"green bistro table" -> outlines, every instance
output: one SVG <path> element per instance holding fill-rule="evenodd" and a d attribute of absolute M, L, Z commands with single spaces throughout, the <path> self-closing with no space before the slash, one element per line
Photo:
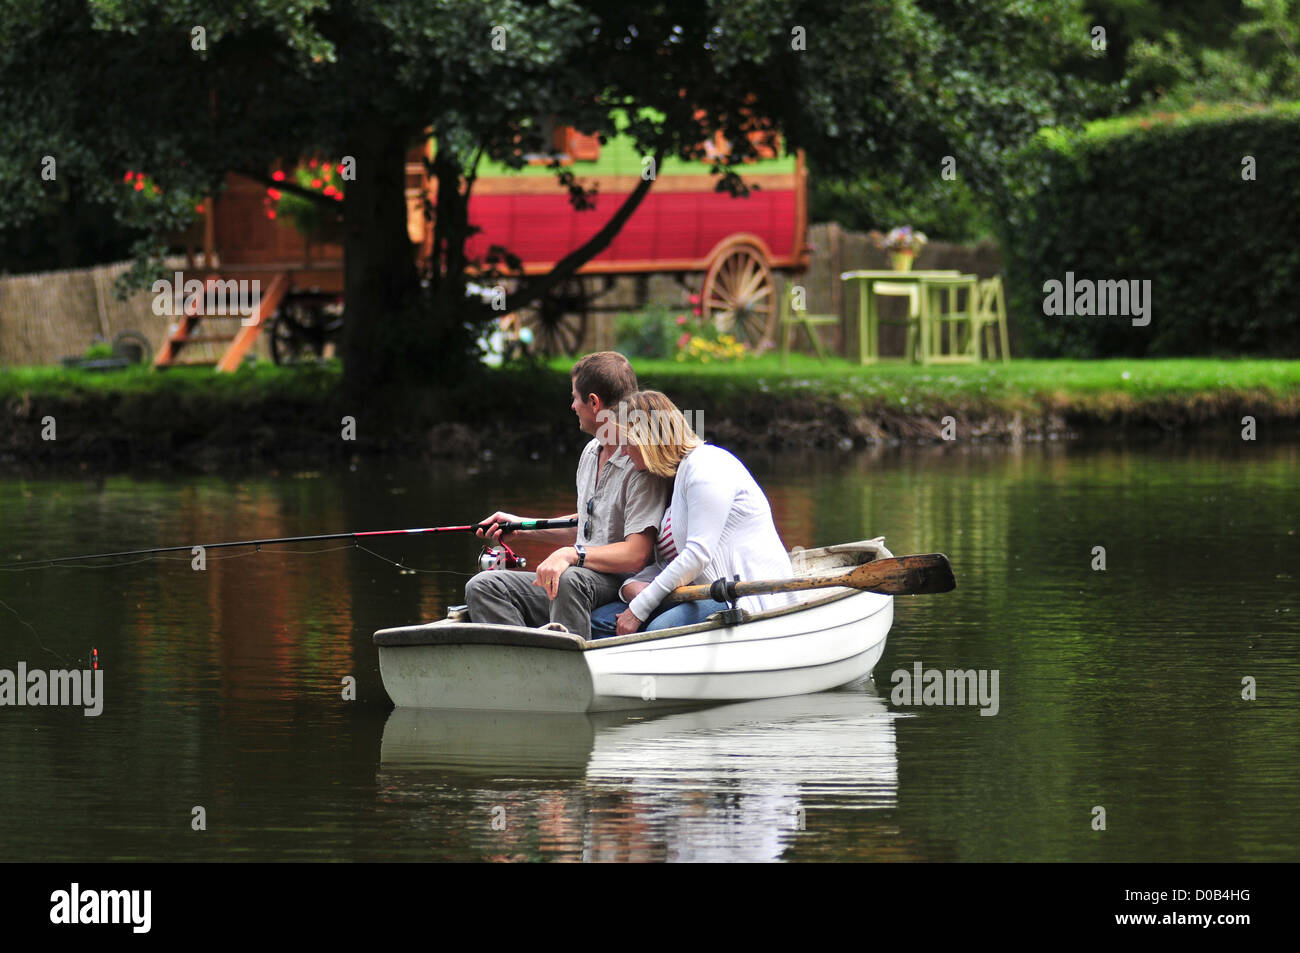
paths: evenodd
<path fill-rule="evenodd" d="M 857 281 L 859 294 L 859 363 L 865 365 L 880 361 L 878 336 L 880 323 L 877 299 L 879 295 L 904 295 L 910 299 L 909 307 L 907 359 L 928 364 L 930 355 L 930 332 L 929 323 L 930 297 L 925 288 L 926 278 L 947 279 L 961 278 L 961 272 L 953 270 L 903 271 L 893 270 L 858 270 L 841 273 L 841 280 L 847 283 Z M 912 347 L 913 336 L 919 336 L 919 348 Z"/>

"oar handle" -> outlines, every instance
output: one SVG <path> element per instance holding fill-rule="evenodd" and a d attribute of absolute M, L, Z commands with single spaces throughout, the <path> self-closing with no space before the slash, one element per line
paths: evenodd
<path fill-rule="evenodd" d="M 679 587 L 670 594 L 669 599 L 674 602 L 698 601 L 709 599 L 718 602 L 733 602 L 745 596 L 803 590 L 834 585 L 843 585 L 842 581 L 831 582 L 824 577 L 775 580 L 744 581 L 719 579 L 710 584 Z"/>

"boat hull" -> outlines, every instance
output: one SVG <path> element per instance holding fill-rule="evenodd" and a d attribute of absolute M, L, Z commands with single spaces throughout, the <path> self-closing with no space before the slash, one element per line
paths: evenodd
<path fill-rule="evenodd" d="M 692 702 L 729 701 L 789 696 L 830 690 L 868 676 L 881 657 L 893 616 L 893 598 L 879 594 L 837 588 L 797 606 L 762 614 L 734 626 L 712 621 L 693 626 L 590 641 L 564 632 L 448 620 L 375 632 L 383 686 L 398 707 L 480 709 L 512 711 L 587 712 L 660 707 Z M 810 558 L 796 560 L 796 571 L 813 572 L 890 556 L 879 540 L 809 551 Z"/>
<path fill-rule="evenodd" d="M 583 712 L 593 710 L 592 680 L 582 652 L 543 647 L 495 644 L 428 644 L 407 646 L 379 646 L 379 663 L 383 684 L 394 704 L 400 707 L 429 708 L 488 709 L 510 711 Z"/>

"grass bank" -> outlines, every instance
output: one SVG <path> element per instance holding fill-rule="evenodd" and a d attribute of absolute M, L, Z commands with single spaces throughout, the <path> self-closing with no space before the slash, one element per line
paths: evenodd
<path fill-rule="evenodd" d="M 1300 434 L 1300 361 L 1230 359 L 1035 361 L 943 367 L 885 364 L 868 367 L 793 355 L 786 370 L 774 355 L 734 364 L 685 364 L 672 361 L 634 361 L 643 386 L 664 390 L 681 406 L 702 413 L 706 438 L 734 447 L 842 447 L 880 442 L 941 440 L 947 427 L 960 440 L 1020 440 L 1101 431 L 1116 435 L 1168 431 L 1206 431 L 1237 436 L 1243 415 L 1255 417 L 1261 437 Z M 293 457 L 321 460 L 367 453 L 466 455 L 484 451 L 546 453 L 577 448 L 581 441 L 568 406 L 568 360 L 482 371 L 454 390 L 422 392 L 386 409 L 343 398 L 339 365 L 286 369 L 257 365 L 226 376 L 202 369 L 98 373 L 51 368 L 0 369 L 0 452 L 8 462 L 35 460 L 189 461 L 199 465 Z"/>
<path fill-rule="evenodd" d="M 1210 428 L 1239 434 L 1243 415 L 1293 433 L 1300 432 L 1300 361 L 1235 359 L 1101 360 L 1047 360 L 940 366 L 887 363 L 865 367 L 845 360 L 821 361 L 793 354 L 785 371 L 777 357 L 765 357 L 740 365 L 691 365 L 670 361 L 638 361 L 638 373 L 645 386 L 658 386 L 683 405 L 715 411 L 723 440 L 744 434 L 778 443 L 837 445 L 882 441 L 943 439 L 944 417 L 953 417 L 957 439 L 1035 439 L 1097 431 L 1116 433 L 1186 431 Z"/>

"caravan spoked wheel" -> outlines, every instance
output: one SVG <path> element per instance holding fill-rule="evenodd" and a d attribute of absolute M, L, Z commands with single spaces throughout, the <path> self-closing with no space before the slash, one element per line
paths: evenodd
<path fill-rule="evenodd" d="M 343 323 L 341 299 L 336 295 L 320 295 L 304 294 L 287 296 L 278 309 L 270 330 L 270 348 L 273 360 L 278 366 L 323 360 L 333 355 Z"/>
<path fill-rule="evenodd" d="M 737 243 L 722 250 L 715 258 L 706 274 L 701 303 L 703 319 L 712 322 L 719 332 L 731 334 L 754 351 L 770 348 L 774 339 L 776 318 L 775 287 L 771 270 L 762 252 L 755 246 L 745 243 Z"/>

